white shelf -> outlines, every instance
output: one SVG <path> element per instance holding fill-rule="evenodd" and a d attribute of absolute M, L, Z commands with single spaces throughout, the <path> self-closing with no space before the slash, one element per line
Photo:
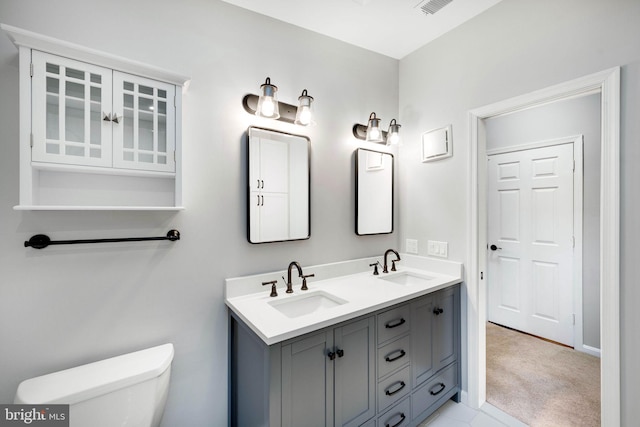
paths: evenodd
<path fill-rule="evenodd" d="M 19 211 L 180 211 L 185 209 L 184 205 L 175 207 L 171 206 L 163 207 L 165 206 L 64 206 L 42 205 L 18 205 L 13 207 L 14 210 Z"/>

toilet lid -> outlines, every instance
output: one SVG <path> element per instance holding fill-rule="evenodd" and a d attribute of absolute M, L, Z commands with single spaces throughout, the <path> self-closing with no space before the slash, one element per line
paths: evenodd
<path fill-rule="evenodd" d="M 25 380 L 18 387 L 14 403 L 34 404 L 59 403 L 72 404 L 160 376 L 170 366 L 174 353 L 173 345 L 169 343 L 155 347 L 99 361 L 57 372 Z"/>

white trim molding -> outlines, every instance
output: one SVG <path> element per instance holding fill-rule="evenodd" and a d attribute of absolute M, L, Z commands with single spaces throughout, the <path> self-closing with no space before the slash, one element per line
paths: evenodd
<path fill-rule="evenodd" d="M 475 409 L 480 408 L 486 400 L 486 281 L 483 277 L 486 270 L 486 162 L 480 161 L 486 157 L 486 144 L 483 119 L 490 118 L 590 93 L 601 93 L 601 151 L 600 272 L 601 379 L 601 425 L 606 426 L 620 426 L 620 340 L 619 297 L 619 251 L 620 229 L 619 217 L 620 205 L 619 198 L 620 174 L 619 167 L 620 87 L 620 67 L 607 70 L 527 94 L 469 111 L 469 133 L 470 139 L 469 162 L 470 173 L 469 192 L 469 272 L 466 283 L 467 295 L 468 361 L 467 404 Z"/>

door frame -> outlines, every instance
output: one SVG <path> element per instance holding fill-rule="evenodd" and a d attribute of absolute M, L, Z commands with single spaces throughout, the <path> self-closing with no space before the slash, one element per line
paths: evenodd
<path fill-rule="evenodd" d="M 584 345 L 583 338 L 583 315 L 582 311 L 583 297 L 582 269 L 583 263 L 582 253 L 583 237 L 583 183 L 584 179 L 583 160 L 584 139 L 583 135 L 570 136 L 524 144 L 519 144 L 497 148 L 485 151 L 485 158 L 495 155 L 570 144 L 573 148 L 573 160 L 574 164 L 573 179 L 573 213 L 574 247 L 572 259 L 572 309 L 574 313 L 573 344 L 575 349 L 600 357 L 600 350 Z M 487 274 L 488 266 L 483 271 Z"/>
<path fill-rule="evenodd" d="M 600 260 L 601 396 L 601 426 L 619 426 L 621 421 L 620 406 L 620 348 L 619 287 L 620 195 L 620 151 L 619 147 L 620 119 L 620 66 L 472 110 L 468 113 L 470 142 L 469 159 L 470 180 L 468 189 L 469 233 L 468 273 L 466 280 L 468 370 L 466 404 L 478 409 L 486 400 L 486 320 L 487 286 L 483 276 L 486 269 L 486 218 L 486 137 L 483 120 L 495 116 L 526 109 L 590 93 L 601 93 L 601 99 L 600 246 Z"/>

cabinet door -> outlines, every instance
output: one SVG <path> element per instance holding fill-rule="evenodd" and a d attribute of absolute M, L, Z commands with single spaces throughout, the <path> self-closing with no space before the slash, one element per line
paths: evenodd
<path fill-rule="evenodd" d="M 77 165 L 110 167 L 112 162 L 112 133 L 111 122 L 103 120 L 105 116 L 110 116 L 112 109 L 112 70 L 33 50 L 32 55 L 33 70 L 32 85 L 32 161 Z"/>
<path fill-rule="evenodd" d="M 282 427 L 326 427 L 333 426 L 333 375 L 334 363 L 327 355 L 333 344 L 330 331 L 324 331 L 282 346 Z"/>
<path fill-rule="evenodd" d="M 289 237 L 289 198 L 287 193 L 264 193 L 260 193 L 259 220 L 259 237 L 257 241 L 278 241 L 287 240 Z"/>
<path fill-rule="evenodd" d="M 260 140 L 260 177 L 262 186 L 261 190 L 264 192 L 272 192 L 289 193 L 289 143 L 285 141 L 271 139 L 263 137 Z"/>
<path fill-rule="evenodd" d="M 413 388 L 425 381 L 435 373 L 432 346 L 433 339 L 434 301 L 433 296 L 427 296 L 416 301 L 411 304 L 412 316 L 411 342 L 412 342 L 412 372 Z"/>
<path fill-rule="evenodd" d="M 170 84 L 114 71 L 113 76 L 113 109 L 117 119 L 113 121 L 114 145 L 113 164 L 115 168 L 170 172 L 175 172 L 175 86 Z"/>
<path fill-rule="evenodd" d="M 455 360 L 458 352 L 458 341 L 457 334 L 459 314 L 457 308 L 457 287 L 453 287 L 438 292 L 435 297 L 434 312 L 433 335 L 433 351 L 434 371 L 437 371 Z"/>
<path fill-rule="evenodd" d="M 336 354 L 334 383 L 335 393 L 334 416 L 335 426 L 359 426 L 375 415 L 375 321 L 373 316 L 334 329 L 334 342 Z"/>

